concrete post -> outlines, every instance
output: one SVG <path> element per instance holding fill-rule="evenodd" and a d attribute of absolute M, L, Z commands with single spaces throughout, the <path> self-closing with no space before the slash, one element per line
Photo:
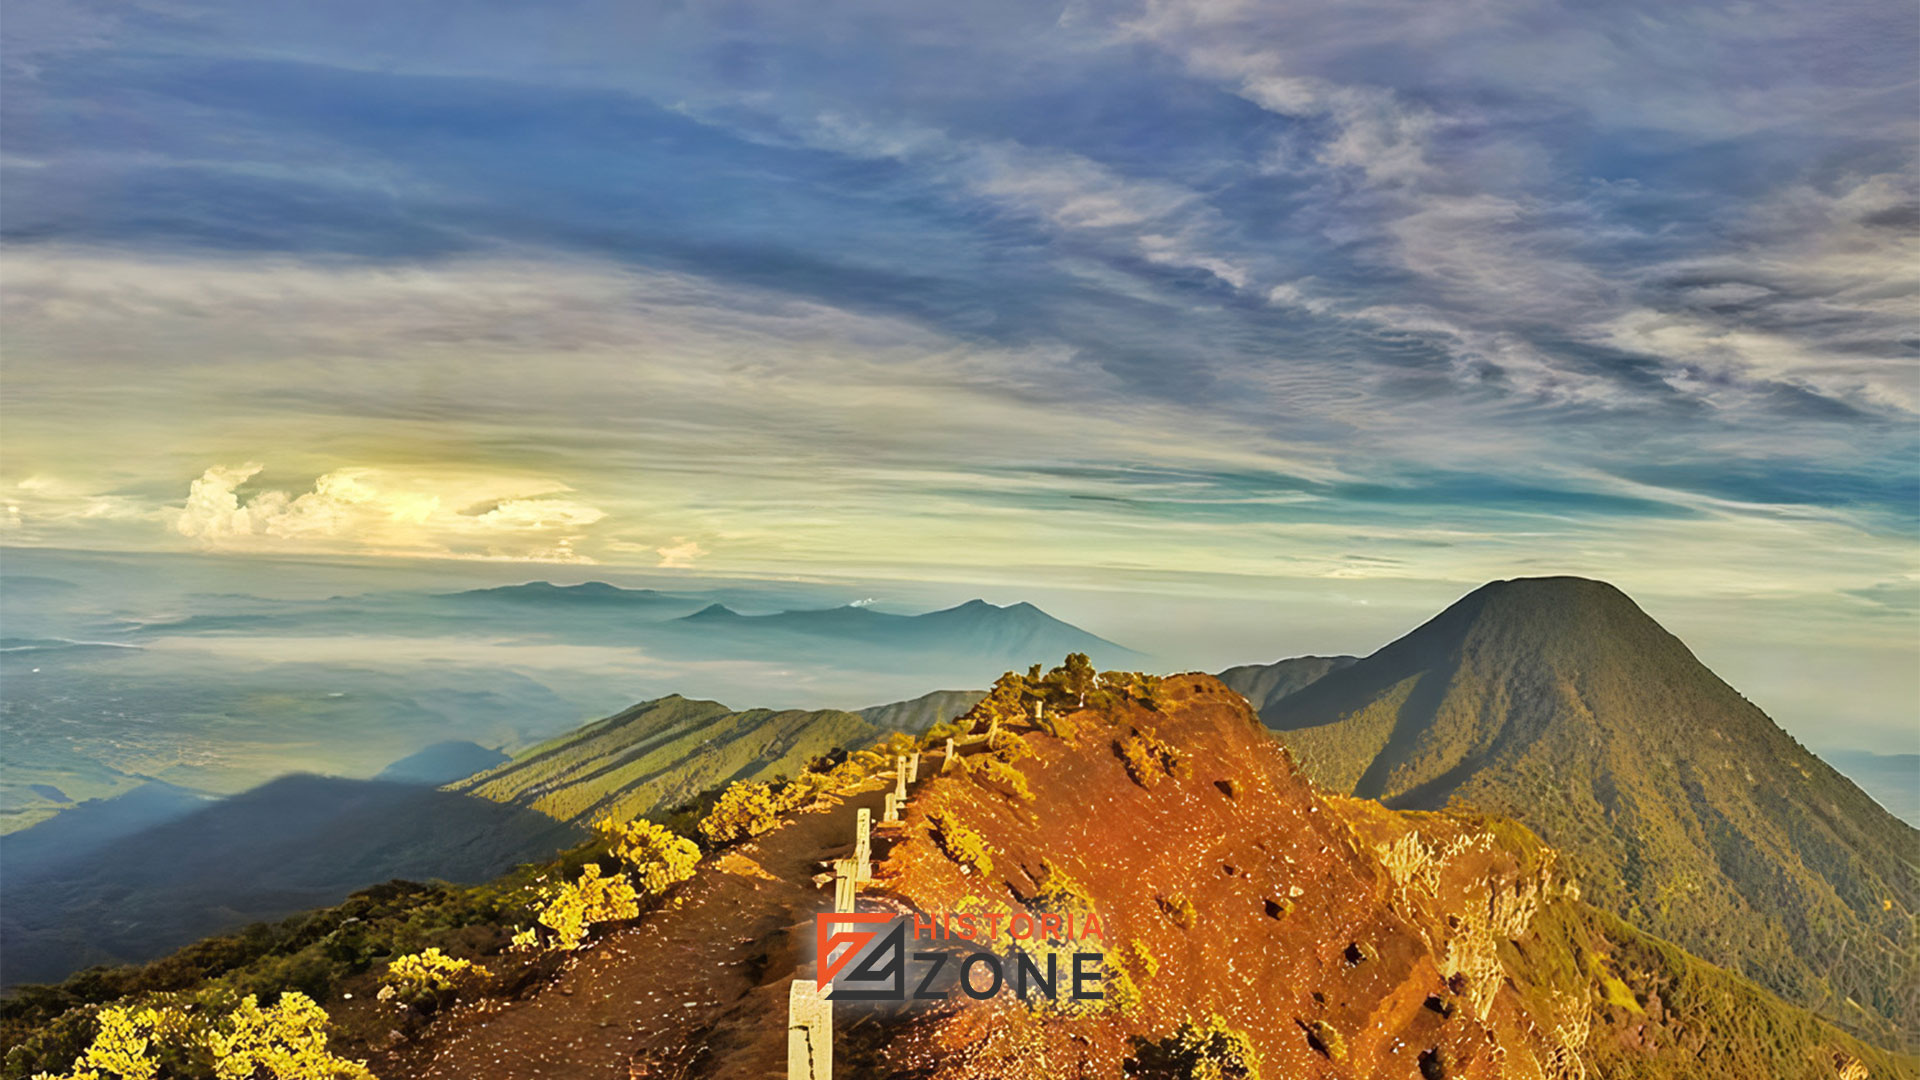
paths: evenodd
<path fill-rule="evenodd" d="M 955 741 L 952 737 L 948 737 L 945 743 L 945 749 L 941 771 L 943 773 L 947 772 L 954 763 L 955 753 Z"/>
<path fill-rule="evenodd" d="M 907 759 L 904 755 L 896 758 L 896 780 L 894 793 L 897 799 L 903 802 L 907 799 Z"/>
<path fill-rule="evenodd" d="M 788 1080 L 832 1080 L 832 1001 L 823 997 L 812 979 L 798 979 L 791 982 L 789 1008 Z"/>
<path fill-rule="evenodd" d="M 917 783 L 921 754 L 917 748 L 909 755 L 907 765 L 907 780 L 908 784 Z"/>
<path fill-rule="evenodd" d="M 855 861 L 851 859 L 834 860 L 835 880 L 835 888 L 834 909 L 837 914 L 854 911 L 856 884 L 856 872 Z"/>
<path fill-rule="evenodd" d="M 899 797 L 892 792 L 886 794 L 883 822 L 891 823 L 900 821 L 899 810 Z"/>
<path fill-rule="evenodd" d="M 855 865 L 855 880 L 859 882 L 871 880 L 871 810 L 863 807 L 857 810 L 856 827 L 856 840 L 853 858 Z"/>
<path fill-rule="evenodd" d="M 1033 717 L 1036 723 L 1042 720 L 1044 716 L 1044 702 L 1037 700 L 1034 703 Z"/>

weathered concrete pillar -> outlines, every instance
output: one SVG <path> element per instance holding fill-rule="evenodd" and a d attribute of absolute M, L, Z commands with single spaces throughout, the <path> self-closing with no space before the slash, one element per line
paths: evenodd
<path fill-rule="evenodd" d="M 1036 723 L 1040 721 L 1044 718 L 1044 702 L 1037 700 L 1034 702 L 1033 717 Z"/>
<path fill-rule="evenodd" d="M 904 755 L 896 758 L 896 780 L 894 794 L 898 800 L 905 801 L 907 797 L 907 759 Z"/>
<path fill-rule="evenodd" d="M 871 810 L 863 807 L 858 809 L 856 819 L 856 839 L 853 859 L 855 863 L 855 881 L 862 882 L 871 880 Z"/>
<path fill-rule="evenodd" d="M 954 762 L 955 756 L 955 740 L 951 737 L 946 739 L 941 773 L 948 772 Z"/>
<path fill-rule="evenodd" d="M 921 753 L 917 748 L 909 755 L 907 763 L 907 780 L 908 784 L 917 783 L 918 773 L 921 757 Z"/>
<path fill-rule="evenodd" d="M 834 909 L 837 914 L 854 911 L 856 884 L 856 869 L 855 860 L 849 859 L 834 860 L 835 882 Z"/>
<path fill-rule="evenodd" d="M 832 1080 L 832 1001 L 824 998 L 812 979 L 798 979 L 791 982 L 789 1008 L 788 1080 Z"/>
<path fill-rule="evenodd" d="M 883 822 L 896 822 L 900 821 L 899 810 L 899 796 L 892 792 L 886 794 Z"/>

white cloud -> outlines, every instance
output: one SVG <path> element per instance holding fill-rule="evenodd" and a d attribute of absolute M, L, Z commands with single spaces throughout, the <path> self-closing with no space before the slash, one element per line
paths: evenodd
<path fill-rule="evenodd" d="M 684 569 L 692 567 L 696 559 L 708 553 L 699 543 L 681 537 L 674 537 L 671 545 L 660 547 L 656 549 L 660 559 L 658 566 L 662 568 Z"/>
<path fill-rule="evenodd" d="M 412 472 L 372 467 L 342 468 L 316 477 L 311 490 L 295 496 L 283 490 L 262 490 L 243 498 L 240 489 L 265 469 L 258 462 L 237 466 L 214 465 L 191 483 L 188 497 L 173 518 L 174 531 L 215 548 L 282 549 L 432 557 L 525 559 L 529 561 L 583 561 L 573 547 L 583 529 L 606 517 L 598 508 L 556 495 L 566 487 L 545 480 L 450 471 Z"/>

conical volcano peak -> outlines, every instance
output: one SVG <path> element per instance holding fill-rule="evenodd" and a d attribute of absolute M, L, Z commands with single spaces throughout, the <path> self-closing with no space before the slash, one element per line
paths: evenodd
<path fill-rule="evenodd" d="M 1365 658 L 1266 705 L 1261 711 L 1317 783 L 1397 808 L 1438 809 L 1454 801 L 1521 819 L 1566 853 L 1596 901 L 1797 1001 L 1826 1009 L 1838 1000 L 1873 1001 L 1886 1022 L 1899 1024 L 1903 1002 L 1885 991 L 1885 975 L 1859 955 L 1892 955 L 1908 931 L 1897 913 L 1920 903 L 1920 878 L 1909 862 L 1913 833 L 1787 735 L 1620 590 L 1602 581 L 1553 576 L 1496 581 L 1475 590 L 1423 625 Z M 1723 933 L 1730 924 L 1759 929 L 1736 941 Z M 1677 894 L 1662 883 L 1695 882 Z"/>

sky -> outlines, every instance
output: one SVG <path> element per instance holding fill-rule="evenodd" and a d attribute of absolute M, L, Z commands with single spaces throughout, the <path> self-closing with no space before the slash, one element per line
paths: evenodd
<path fill-rule="evenodd" d="M 1545 572 L 1614 580 L 1802 737 L 1920 751 L 1920 303 L 1919 26 L 1908 3 L 1101 2 L 326 3 L 14 0 L 0 42 L 0 544 L 193 555 L 238 569 L 294 557 L 479 578 L 809 580 L 920 604 L 975 595 L 1036 600 L 1106 636 L 1196 663 L 1374 648 L 1483 580 Z"/>

